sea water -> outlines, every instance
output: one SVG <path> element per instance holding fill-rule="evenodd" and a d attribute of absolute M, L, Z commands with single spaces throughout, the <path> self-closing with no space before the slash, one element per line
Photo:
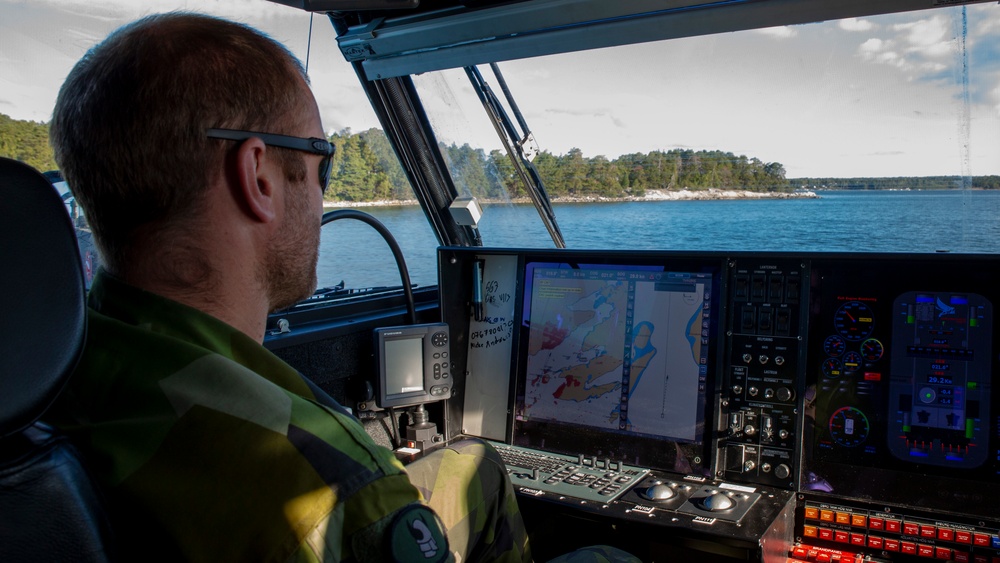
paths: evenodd
<path fill-rule="evenodd" d="M 639 250 L 829 252 L 907 252 L 1000 253 L 1000 192 L 968 190 L 944 191 L 821 191 L 818 198 L 692 201 L 649 201 L 554 204 L 556 218 L 568 248 L 590 249 Z M 348 288 L 400 285 L 398 270 L 389 249 L 373 228 L 359 221 L 345 220 L 328 224 L 323 228 L 319 268 L 320 288 L 344 282 Z M 423 286 L 437 284 L 436 240 L 422 210 L 418 206 L 363 207 L 389 228 L 402 249 L 412 282 Z M 554 248 L 554 244 L 532 205 L 486 204 L 479 228 L 485 246 Z"/>

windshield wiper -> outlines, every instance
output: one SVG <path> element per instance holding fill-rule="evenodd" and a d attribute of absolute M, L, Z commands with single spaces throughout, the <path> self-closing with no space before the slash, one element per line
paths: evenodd
<path fill-rule="evenodd" d="M 473 66 L 465 67 L 466 72 L 484 107 L 516 171 L 557 248 L 565 248 L 565 242 L 556 220 L 554 211 L 537 170 L 531 161 L 538 152 L 533 136 L 516 104 L 498 67 L 494 62 L 490 66 L 522 130 L 520 135 L 506 111 L 482 76 L 477 67 Z"/>

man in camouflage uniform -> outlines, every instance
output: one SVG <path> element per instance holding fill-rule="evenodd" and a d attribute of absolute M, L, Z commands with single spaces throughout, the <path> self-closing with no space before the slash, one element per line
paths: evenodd
<path fill-rule="evenodd" d="M 145 18 L 113 33 L 75 65 L 60 93 L 50 129 L 58 163 L 87 214 L 106 264 L 89 293 L 89 337 L 80 367 L 46 419 L 70 434 L 106 491 L 126 560 L 410 561 L 493 560 L 530 560 L 525 530 L 501 461 L 490 447 L 476 440 L 452 445 L 409 467 L 410 477 L 391 452 L 376 445 L 352 416 L 261 345 L 267 313 L 309 295 L 315 286 L 322 197 L 332 156 L 302 65 L 281 46 L 250 28 L 210 17 L 177 13 Z"/>

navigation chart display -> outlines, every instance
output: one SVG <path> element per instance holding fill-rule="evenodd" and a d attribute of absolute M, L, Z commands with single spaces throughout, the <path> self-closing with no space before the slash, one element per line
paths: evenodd
<path fill-rule="evenodd" d="M 578 438 L 596 431 L 623 438 L 634 437 L 673 441 L 679 444 L 704 444 L 706 381 L 709 365 L 713 322 L 713 274 L 706 272 L 670 271 L 662 266 L 576 265 L 529 263 L 526 274 L 530 290 L 525 295 L 523 318 L 528 329 L 523 364 L 523 379 L 515 420 L 590 428 L 574 432 Z"/>

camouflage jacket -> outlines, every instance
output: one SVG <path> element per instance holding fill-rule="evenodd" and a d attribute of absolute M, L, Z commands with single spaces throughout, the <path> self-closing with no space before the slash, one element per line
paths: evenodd
<path fill-rule="evenodd" d="M 452 560 L 439 518 L 426 506 L 391 452 L 374 444 L 359 423 L 339 406 L 319 399 L 300 374 L 252 339 L 210 315 L 127 285 L 103 272 L 98 275 L 89 294 L 88 338 L 81 364 L 45 420 L 68 433 L 87 459 L 91 471 L 107 493 L 112 519 L 126 559 L 209 561 L 380 561 L 417 559 L 428 562 Z"/>

